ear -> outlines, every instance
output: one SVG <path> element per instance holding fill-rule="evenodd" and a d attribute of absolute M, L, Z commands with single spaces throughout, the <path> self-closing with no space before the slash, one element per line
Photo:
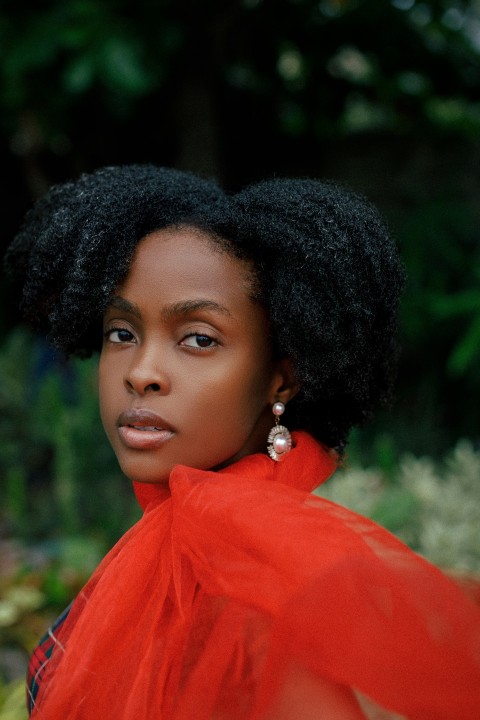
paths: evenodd
<path fill-rule="evenodd" d="M 293 361 L 289 358 L 284 358 L 275 362 L 274 371 L 270 388 L 269 399 L 269 403 L 282 402 L 286 405 L 300 390 L 300 385 L 296 379 L 293 367 Z"/>

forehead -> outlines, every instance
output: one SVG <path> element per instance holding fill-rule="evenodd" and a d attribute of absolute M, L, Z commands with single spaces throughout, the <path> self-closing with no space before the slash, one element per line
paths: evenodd
<path fill-rule="evenodd" d="M 254 273 L 252 264 L 228 251 L 228 245 L 195 228 L 168 228 L 153 232 L 140 241 L 133 257 L 127 277 L 117 290 L 120 294 L 132 293 L 144 298 L 166 303 L 200 297 L 208 298 L 218 302 L 222 299 L 232 305 L 248 302 L 259 311 L 259 306 L 251 300 Z"/>

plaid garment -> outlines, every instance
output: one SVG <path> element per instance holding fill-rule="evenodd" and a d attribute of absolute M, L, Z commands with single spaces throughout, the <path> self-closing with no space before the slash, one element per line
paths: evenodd
<path fill-rule="evenodd" d="M 61 644 L 57 641 L 55 633 L 63 624 L 69 613 L 71 606 L 70 604 L 56 620 L 43 637 L 35 648 L 30 659 L 27 675 L 27 707 L 30 715 L 33 711 L 38 691 L 48 663 L 54 649 L 57 644 L 61 647 Z"/>

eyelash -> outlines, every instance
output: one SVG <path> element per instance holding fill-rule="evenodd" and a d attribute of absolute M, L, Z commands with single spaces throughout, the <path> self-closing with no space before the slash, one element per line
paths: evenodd
<path fill-rule="evenodd" d="M 214 338 L 209 335 L 205 333 L 197 332 L 190 332 L 182 338 L 181 344 L 187 347 L 202 351 L 208 350 L 218 345 L 218 341 Z M 200 346 L 186 345 L 185 340 L 191 337 L 198 338 L 205 338 L 213 343 L 205 347 Z"/>
<path fill-rule="evenodd" d="M 202 351 L 208 350 L 218 345 L 218 341 L 206 333 L 198 332 L 190 332 L 183 337 L 180 343 L 180 345 Z M 125 344 L 134 341 L 134 337 L 133 333 L 126 329 L 121 327 L 113 327 L 103 331 L 104 339 L 114 344 Z M 192 337 L 206 339 L 212 343 L 204 347 L 200 346 L 190 345 L 184 342 L 185 340 Z M 125 339 L 112 340 L 111 336 L 114 333 L 124 333 L 128 335 L 128 339 L 124 338 Z"/>
<path fill-rule="evenodd" d="M 112 327 L 104 331 L 104 339 L 111 342 L 115 344 L 120 344 L 130 342 L 134 339 L 134 335 L 130 331 L 125 328 L 121 327 Z M 117 333 L 125 333 L 130 336 L 128 340 L 124 339 L 125 340 L 120 340 L 115 341 L 111 339 L 111 335 L 116 332 Z"/>

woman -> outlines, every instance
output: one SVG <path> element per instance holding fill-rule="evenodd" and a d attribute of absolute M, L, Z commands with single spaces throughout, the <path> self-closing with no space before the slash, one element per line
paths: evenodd
<path fill-rule="evenodd" d="M 477 718 L 480 705 L 480 614 L 455 585 L 374 523 L 309 493 L 334 472 L 353 426 L 363 423 L 389 394 L 395 353 L 396 316 L 403 275 L 394 245 L 375 209 L 360 197 L 332 185 L 308 180 L 279 180 L 257 184 L 230 198 L 211 183 L 189 174 L 146 165 L 105 169 L 52 190 L 31 212 L 8 254 L 8 263 L 23 275 L 23 308 L 28 318 L 67 353 L 87 354 L 100 349 L 99 384 L 102 422 L 123 471 L 131 480 L 145 516 L 114 546 L 72 606 L 37 649 L 32 658 L 29 701 L 32 717 L 53 720 L 97 718 L 327 718 L 337 720 L 403 716 L 413 720 Z"/>

